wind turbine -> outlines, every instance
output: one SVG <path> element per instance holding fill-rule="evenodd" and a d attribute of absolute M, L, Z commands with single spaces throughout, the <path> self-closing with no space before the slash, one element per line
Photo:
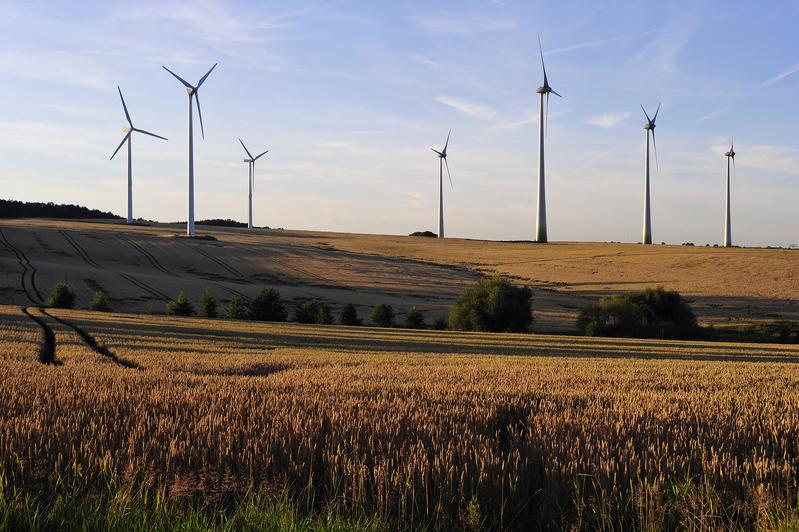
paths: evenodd
<path fill-rule="evenodd" d="M 439 194 L 439 227 L 438 238 L 444 238 L 443 204 L 443 168 L 446 166 L 450 183 L 452 188 L 451 174 L 448 166 L 447 155 L 448 144 L 451 132 L 450 129 L 443 150 L 441 151 L 431 148 L 439 157 L 440 167 Z"/>
<path fill-rule="evenodd" d="M 652 141 L 655 154 L 656 166 L 658 166 L 655 136 L 655 122 L 659 112 L 660 105 L 659 103 L 655 113 L 651 119 L 648 114 L 641 104 L 641 107 L 648 121 L 644 126 L 646 138 L 645 171 L 645 189 L 644 210 L 643 233 L 643 244 L 652 244 L 651 225 L 650 194 L 650 159 L 649 138 L 651 132 Z"/>
<path fill-rule="evenodd" d="M 732 247 L 731 228 L 730 189 L 730 164 L 732 161 L 733 172 L 735 168 L 734 158 L 736 154 L 734 150 L 734 144 L 731 140 L 731 146 L 729 151 L 725 153 L 727 160 L 726 198 L 725 227 L 724 247 Z"/>
<path fill-rule="evenodd" d="M 111 161 L 127 141 L 128 160 L 127 185 L 127 216 L 126 223 L 129 224 L 133 223 L 132 181 L 132 157 L 131 138 L 133 132 L 137 132 L 164 140 L 168 140 L 166 138 L 144 130 L 134 127 L 119 86 L 118 90 L 125 114 L 129 127 L 122 128 L 125 136 L 110 158 Z"/>
<path fill-rule="evenodd" d="M 193 96 L 197 101 L 197 107 L 201 128 L 201 132 L 204 140 L 204 130 L 199 99 L 199 89 L 217 65 L 216 62 L 211 68 L 199 81 L 196 86 L 190 84 L 166 67 L 162 67 L 184 85 L 188 94 L 189 111 L 188 114 L 188 208 L 187 237 L 195 237 L 194 202 L 194 181 L 193 148 Z"/>
<path fill-rule="evenodd" d="M 540 96 L 539 131 L 539 150 L 538 157 L 539 161 L 538 174 L 538 197 L 536 227 L 536 242 L 543 243 L 547 242 L 546 206 L 545 191 L 544 138 L 545 140 L 545 122 L 548 118 L 548 102 L 550 93 L 554 94 L 559 97 L 562 97 L 549 86 L 543 58 L 540 36 L 539 37 L 539 50 L 541 59 L 544 78 L 543 85 L 537 88 L 536 91 Z M 546 115 L 545 112 L 545 98 L 546 100 Z"/>
<path fill-rule="evenodd" d="M 253 228 L 252 217 L 252 195 L 254 188 L 254 174 L 255 162 L 269 151 L 268 149 L 255 157 L 252 156 L 240 138 L 238 139 L 247 154 L 248 159 L 244 159 L 244 162 L 248 163 L 248 172 L 249 176 L 248 181 L 249 186 L 248 205 L 249 209 L 248 222 L 248 228 Z"/>

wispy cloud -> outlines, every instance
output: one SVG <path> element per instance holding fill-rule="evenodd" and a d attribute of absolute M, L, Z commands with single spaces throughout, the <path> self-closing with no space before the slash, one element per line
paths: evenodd
<path fill-rule="evenodd" d="M 6 72 L 8 76 L 12 76 L 54 83 L 59 83 L 93 89 L 106 89 L 114 86 L 103 67 L 92 57 L 84 54 L 61 51 L 39 51 L 27 50 L 25 51 L 10 51 L 0 52 L 0 72 Z M 46 69 L 40 65 L 47 65 Z"/>
<path fill-rule="evenodd" d="M 799 71 L 799 63 L 797 63 L 792 65 L 780 73 L 768 80 L 762 83 L 761 86 L 770 86 L 774 85 L 778 83 L 784 79 Z"/>
<path fill-rule="evenodd" d="M 420 54 L 412 55 L 412 58 L 421 63 L 427 66 L 434 68 L 439 68 L 441 64 L 425 56 Z"/>
<path fill-rule="evenodd" d="M 799 173 L 799 150 L 793 146 L 775 145 L 755 145 L 747 146 L 736 146 L 736 163 L 741 167 L 791 174 Z M 729 148 L 729 139 L 722 143 L 720 139 L 710 148 L 717 153 L 725 153 Z"/>
<path fill-rule="evenodd" d="M 422 29 L 431 33 L 441 34 L 464 35 L 474 35 L 483 33 L 514 30 L 517 26 L 513 20 L 499 19 L 487 19 L 483 17 L 470 17 L 452 18 L 449 13 L 444 16 L 431 16 L 410 18 L 410 21 Z"/>
<path fill-rule="evenodd" d="M 516 129 L 526 125 L 532 124 L 538 122 L 538 117 L 534 111 L 531 111 L 524 114 L 523 118 L 516 120 L 499 122 L 492 126 L 492 129 L 496 129 L 500 130 L 507 129 Z M 552 116 L 556 116 L 554 113 Z"/>
<path fill-rule="evenodd" d="M 478 103 L 465 101 L 451 96 L 442 95 L 436 98 L 437 102 L 457 110 L 472 117 L 484 120 L 491 120 L 497 115 L 494 109 L 486 105 Z"/>
<path fill-rule="evenodd" d="M 574 44 L 547 50 L 544 50 L 545 55 L 556 54 L 602 46 L 616 42 L 622 41 L 657 33 L 661 29 L 652 29 L 652 30 L 636 33 L 630 33 L 576 43 Z"/>
<path fill-rule="evenodd" d="M 625 120 L 631 116 L 631 112 L 624 111 L 626 112 L 612 112 L 589 116 L 583 120 L 583 124 L 591 125 L 603 128 L 614 128 L 622 124 Z"/>
<path fill-rule="evenodd" d="M 728 112 L 728 106 L 724 106 L 717 109 L 697 119 L 696 122 L 702 122 L 707 121 L 722 115 Z"/>

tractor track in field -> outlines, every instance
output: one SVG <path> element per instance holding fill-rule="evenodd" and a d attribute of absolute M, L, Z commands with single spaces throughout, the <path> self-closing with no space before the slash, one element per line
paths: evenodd
<path fill-rule="evenodd" d="M 124 236 L 119 236 L 120 240 L 126 243 L 142 254 L 154 268 L 166 275 L 180 279 L 184 279 L 184 277 L 176 273 L 165 268 L 155 256 L 144 248 L 142 245 Z M 228 292 L 233 295 L 237 295 L 243 297 L 247 297 L 243 293 L 225 286 L 215 281 L 209 281 L 215 286 Z"/>
<path fill-rule="evenodd" d="M 167 275 L 178 277 L 178 275 L 166 269 L 158 260 L 155 256 L 138 243 L 124 236 L 119 235 L 118 238 L 140 252 L 150 263 L 154 268 Z"/>
<path fill-rule="evenodd" d="M 81 338 L 86 345 L 96 353 L 109 359 L 113 362 L 123 367 L 131 369 L 138 369 L 143 369 L 135 363 L 119 357 L 114 354 L 108 347 L 103 344 L 98 343 L 96 339 L 89 333 L 82 328 L 64 319 L 54 315 L 40 307 L 39 311 L 57 322 L 71 329 Z M 53 352 L 55 352 L 55 340 L 53 337 Z"/>
<path fill-rule="evenodd" d="M 55 347 L 56 343 L 54 331 L 44 320 L 32 314 L 27 307 L 21 307 L 20 310 L 37 324 L 42 329 L 42 338 L 40 345 L 38 356 L 39 362 L 48 365 L 60 365 L 61 363 L 55 357 Z"/>
<path fill-rule="evenodd" d="M 245 276 L 238 270 L 228 264 L 224 261 L 202 250 L 197 247 L 181 242 L 185 246 L 191 249 L 197 253 L 203 256 L 237 277 L 244 279 Z"/>
<path fill-rule="evenodd" d="M 299 267 L 290 265 L 279 259 L 267 255 L 256 249 L 254 250 L 242 245 L 232 245 L 232 247 L 254 253 L 286 269 L 291 270 L 327 285 L 348 290 L 352 290 L 352 287 L 340 282 L 332 280 Z"/>
<path fill-rule="evenodd" d="M 35 283 L 35 278 L 37 271 L 22 250 L 11 244 L 4 232 L 0 229 L 0 242 L 16 256 L 18 262 L 22 268 L 21 277 L 20 281 L 22 290 L 24 291 L 29 301 L 34 305 L 39 304 L 44 300 Z"/>
<path fill-rule="evenodd" d="M 169 299 L 167 295 L 152 287 L 132 275 L 108 269 L 94 261 L 85 249 L 70 235 L 64 231 L 59 231 L 62 235 L 83 260 L 90 266 L 98 270 L 107 271 L 115 273 L 134 285 L 148 293 L 154 297 L 165 301 Z"/>

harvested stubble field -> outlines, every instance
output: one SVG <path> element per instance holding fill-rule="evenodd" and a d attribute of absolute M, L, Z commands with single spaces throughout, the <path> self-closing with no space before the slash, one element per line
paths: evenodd
<path fill-rule="evenodd" d="M 126 486 L 150 485 L 169 500 L 191 505 L 201 501 L 208 510 L 226 508 L 246 493 L 264 493 L 289 498 L 298 513 L 324 513 L 331 508 L 374 516 L 385 526 L 544 528 L 766 528 L 795 525 L 799 469 L 799 347 L 784 346 L 418 331 L 184 319 L 29 308 L 55 335 L 54 365 L 40 362 L 41 327 L 17 307 L 0 307 L 0 452 L 6 509 L 11 488 L 44 498 L 63 485 L 101 500 Z"/>
<path fill-rule="evenodd" d="M 56 282 L 67 281 L 78 295 L 78 306 L 86 308 L 95 290 L 103 290 L 115 310 L 126 312 L 162 311 L 165 300 L 184 290 L 193 301 L 208 287 L 223 304 L 239 293 L 251 297 L 264 286 L 275 287 L 291 305 L 310 299 L 325 301 L 338 311 L 346 303 L 354 303 L 363 317 L 375 306 L 386 302 L 402 313 L 414 305 L 425 311 L 429 320 L 445 316 L 457 295 L 484 275 L 501 275 L 533 288 L 536 332 L 574 332 L 577 309 L 603 296 L 660 285 L 688 297 L 702 325 L 726 326 L 778 320 L 799 320 L 799 250 L 718 248 L 634 244 L 501 242 L 285 230 L 200 227 L 199 232 L 216 240 L 190 240 L 178 238 L 186 229 L 177 225 L 126 226 L 120 223 L 27 219 L 0 221 L 0 301 L 20 305 L 38 304 Z"/>

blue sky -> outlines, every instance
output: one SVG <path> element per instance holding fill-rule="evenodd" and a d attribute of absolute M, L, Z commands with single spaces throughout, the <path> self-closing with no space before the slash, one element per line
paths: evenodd
<path fill-rule="evenodd" d="M 254 151 L 270 150 L 257 167 L 254 223 L 278 227 L 403 234 L 436 227 L 438 162 L 430 147 L 442 144 L 449 128 L 453 129 L 449 158 L 455 189 L 444 189 L 447 236 L 500 239 L 531 239 L 534 235 L 538 84 L 542 82 L 536 36 L 540 32 L 551 85 L 564 96 L 550 100 L 547 164 L 548 223 L 550 240 L 639 241 L 642 215 L 644 131 L 640 102 L 650 109 L 663 102 L 656 132 L 660 169 L 652 175 L 654 241 L 718 243 L 723 237 L 725 151 L 735 135 L 738 177 L 733 192 L 733 240 L 740 245 L 799 244 L 799 142 L 793 129 L 799 92 L 798 3 L 777 1 L 762 5 L 745 2 L 521 2 L 502 1 L 428 2 L 203 2 L 2 2 L 0 11 L 0 198 L 78 203 L 124 214 L 126 181 L 125 158 L 107 160 L 123 136 L 124 117 L 115 88 L 120 84 L 136 126 L 170 137 L 169 143 L 142 136 L 134 137 L 134 214 L 163 222 L 186 218 L 186 94 L 161 64 L 194 82 L 215 62 L 220 63 L 201 91 L 206 140 L 195 139 L 197 216 L 246 219 L 247 172 L 238 136 Z"/>

